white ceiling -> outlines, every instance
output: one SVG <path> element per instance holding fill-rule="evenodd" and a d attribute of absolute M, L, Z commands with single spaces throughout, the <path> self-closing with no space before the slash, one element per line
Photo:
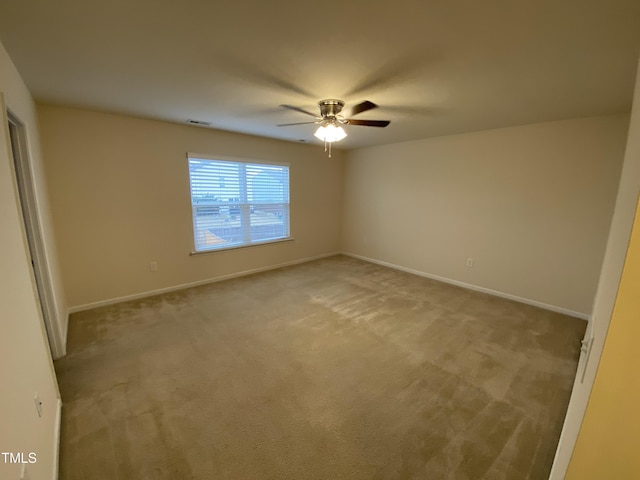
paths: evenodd
<path fill-rule="evenodd" d="M 351 126 L 342 147 L 349 148 L 559 119 L 629 111 L 640 44 L 640 0 L 302 0 L 12 0 L 0 5 L 0 38 L 37 101 L 88 108 L 180 122 L 190 119 L 208 121 L 215 128 L 295 141 L 313 141 L 313 125 L 276 128 L 277 124 L 314 119 L 278 106 L 285 103 L 316 112 L 318 99 L 339 98 L 352 105 L 366 99 L 381 106 L 356 118 L 392 120 L 386 129 Z"/>

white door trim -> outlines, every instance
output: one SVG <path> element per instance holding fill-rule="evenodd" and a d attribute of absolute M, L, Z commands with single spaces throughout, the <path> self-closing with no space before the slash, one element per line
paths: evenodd
<path fill-rule="evenodd" d="M 9 139 L 13 154 L 14 174 L 17 190 L 22 210 L 25 233 L 27 244 L 33 263 L 34 283 L 38 300 L 41 306 L 44 327 L 46 331 L 51 352 L 53 358 L 58 358 L 65 355 L 65 344 L 58 322 L 50 274 L 46 258 L 46 253 L 38 211 L 36 194 L 28 147 L 26 126 L 9 108 L 3 108 L 3 122 L 9 126 Z"/>

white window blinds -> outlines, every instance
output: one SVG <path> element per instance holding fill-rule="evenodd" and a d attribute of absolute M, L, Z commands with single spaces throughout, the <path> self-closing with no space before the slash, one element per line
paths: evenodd
<path fill-rule="evenodd" d="M 289 166 L 197 158 L 189 156 L 189 168 L 195 247 L 196 252 L 260 243 L 289 237 Z"/>

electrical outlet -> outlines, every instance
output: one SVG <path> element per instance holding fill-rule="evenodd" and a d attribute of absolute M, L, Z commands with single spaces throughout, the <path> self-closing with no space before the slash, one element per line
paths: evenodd
<path fill-rule="evenodd" d="M 466 266 L 469 267 L 473 267 L 474 262 L 473 258 L 469 257 L 468 257 L 466 262 Z"/>
<path fill-rule="evenodd" d="M 36 392 L 34 399 L 34 401 L 38 417 L 41 418 L 42 416 L 42 406 L 43 404 L 39 397 L 39 394 Z"/>
<path fill-rule="evenodd" d="M 158 270 L 158 263 L 156 261 L 152 261 L 151 263 L 150 261 L 149 267 L 150 271 L 152 271 L 153 272 Z"/>

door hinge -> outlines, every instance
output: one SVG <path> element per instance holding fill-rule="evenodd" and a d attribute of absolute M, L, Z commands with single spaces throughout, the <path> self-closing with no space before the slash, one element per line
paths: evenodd
<path fill-rule="evenodd" d="M 580 348 L 581 354 L 585 354 L 582 373 L 581 378 L 581 383 L 583 383 L 585 378 L 586 373 L 588 364 L 590 357 L 591 349 L 593 342 L 594 338 L 595 337 L 591 336 L 587 339 L 583 339 L 581 342 L 581 346 Z"/>
<path fill-rule="evenodd" d="M 584 339 L 581 341 L 581 345 L 580 349 L 582 353 L 587 353 L 591 339 Z"/>

